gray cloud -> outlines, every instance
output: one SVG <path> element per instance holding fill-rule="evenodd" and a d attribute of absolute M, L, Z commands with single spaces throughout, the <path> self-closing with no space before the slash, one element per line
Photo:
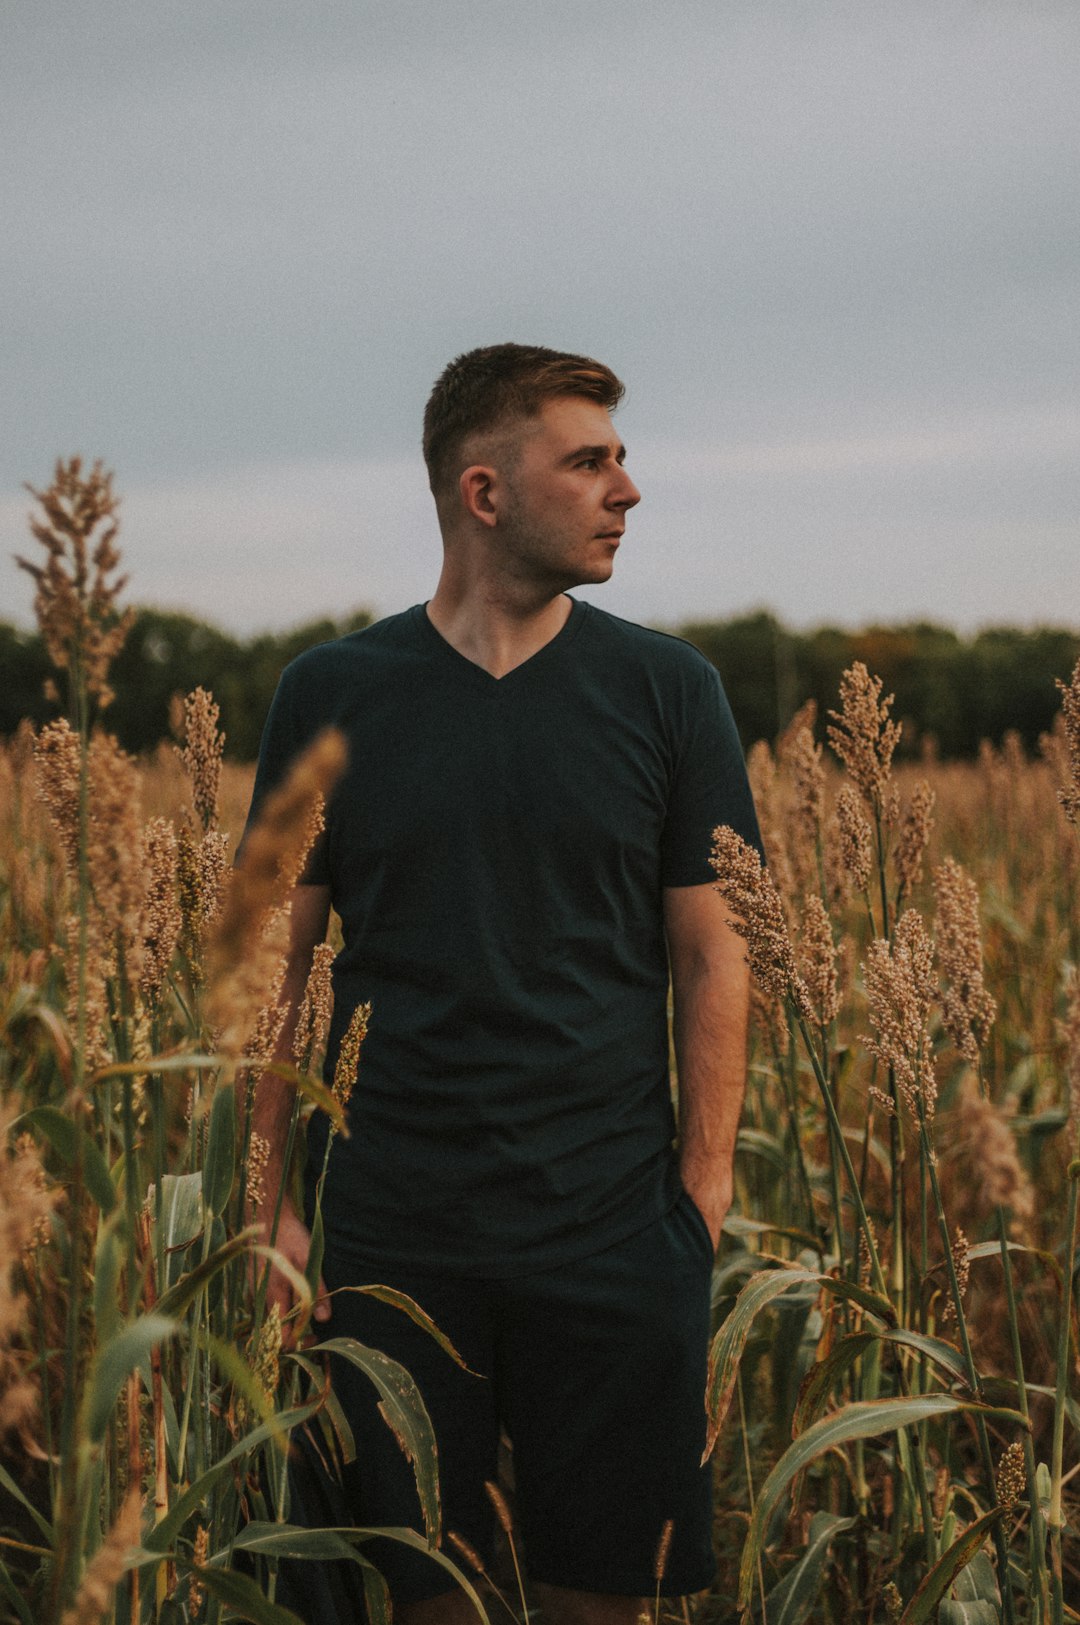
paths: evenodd
<path fill-rule="evenodd" d="M 44 3 L 11 18 L 0 94 L 5 226 L 0 261 L 8 317 L 0 440 L 0 518 L 7 551 L 18 545 L 19 481 L 43 481 L 57 452 L 104 454 L 128 495 L 126 532 L 136 591 L 240 622 L 285 623 L 348 576 L 345 597 L 393 609 L 428 512 L 416 447 L 422 399 L 448 355 L 472 344 L 515 335 L 601 353 L 628 378 L 622 428 L 648 488 L 608 600 L 623 612 L 669 618 L 769 601 L 789 615 L 890 616 L 918 603 L 956 621 L 1080 616 L 1075 407 L 1080 348 L 1075 170 L 1080 102 L 1080 18 L 1072 5 L 671 4 L 443 3 L 376 5 L 64 5 Z M 214 500 L 248 509 L 251 546 L 223 553 Z M 297 500 L 304 506 L 306 584 L 296 583 Z M 375 495 L 384 469 L 395 469 L 395 499 Z M 823 446 L 863 447 L 820 467 Z M 182 540 L 184 577 L 170 569 Z"/>

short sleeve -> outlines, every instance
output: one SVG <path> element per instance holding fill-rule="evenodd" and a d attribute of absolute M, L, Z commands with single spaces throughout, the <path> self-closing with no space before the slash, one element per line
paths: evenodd
<path fill-rule="evenodd" d="M 738 732 L 717 671 L 702 659 L 696 682 L 687 685 L 688 693 L 679 722 L 679 735 L 675 748 L 671 789 L 661 842 L 661 883 L 665 886 L 688 886 L 716 880 L 709 861 L 713 832 L 718 825 L 729 825 L 762 855 L 763 849 Z"/>
<path fill-rule="evenodd" d="M 238 860 L 249 832 L 256 822 L 266 797 L 286 779 L 290 768 L 318 732 L 318 725 L 312 722 L 313 707 L 298 704 L 298 675 L 295 664 L 286 668 L 279 681 L 263 730 L 254 785 L 244 832 L 237 853 Z M 314 843 L 299 879 L 300 884 L 326 885 L 330 883 L 327 841 L 325 829 Z"/>

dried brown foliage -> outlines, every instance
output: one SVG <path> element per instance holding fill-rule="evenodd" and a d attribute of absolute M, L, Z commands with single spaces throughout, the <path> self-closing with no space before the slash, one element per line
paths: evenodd
<path fill-rule="evenodd" d="M 862 811 L 859 797 L 852 787 L 845 785 L 839 791 L 834 808 L 835 834 L 838 873 L 833 888 L 834 894 L 841 902 L 849 888 L 864 894 L 869 887 L 874 857 L 874 838 L 871 826 Z"/>
<path fill-rule="evenodd" d="M 833 719 L 827 730 L 829 742 L 865 801 L 878 816 L 888 822 L 888 800 L 892 758 L 901 733 L 901 726 L 889 718 L 893 695 L 878 703 L 882 687 L 881 678 L 871 677 L 863 662 L 856 662 L 842 675 L 840 687 L 841 710 L 828 713 Z"/>
<path fill-rule="evenodd" d="M 154 1007 L 160 998 L 177 945 L 183 921 L 177 890 L 178 847 L 175 828 L 169 819 L 159 818 L 148 821 L 144 831 L 143 842 L 146 882 L 141 924 L 142 956 L 139 989 L 145 1006 Z"/>
<path fill-rule="evenodd" d="M 933 1117 L 937 1095 L 933 1043 L 929 1028 L 930 1011 L 937 992 L 933 968 L 933 946 L 919 912 L 910 908 L 900 918 L 892 944 L 882 937 L 871 942 L 863 968 L 868 1006 L 873 1030 L 865 1041 L 869 1050 L 894 1072 L 897 1085 L 914 1117 L 918 1118 L 920 1107 L 928 1123 Z"/>
<path fill-rule="evenodd" d="M 191 785 L 192 802 L 197 818 L 205 832 L 215 828 L 218 818 L 218 803 L 225 734 L 217 729 L 221 710 L 209 693 L 199 686 L 184 701 L 181 727 L 184 744 L 179 754 Z"/>
<path fill-rule="evenodd" d="M 895 850 L 895 862 L 901 897 L 910 895 L 921 879 L 924 855 L 929 842 L 933 824 L 934 792 L 927 779 L 920 779 L 913 789 L 909 803 L 901 822 Z"/>
<path fill-rule="evenodd" d="M 789 847 L 789 823 L 776 761 L 768 744 L 762 740 L 751 748 L 747 760 L 748 774 L 757 814 L 766 860 L 772 880 L 786 913 L 790 913 L 797 893 L 794 868 Z"/>
<path fill-rule="evenodd" d="M 943 1007 L 944 1024 L 957 1050 L 972 1064 L 977 1064 L 981 1047 L 986 1044 L 996 1013 L 996 1002 L 985 987 L 978 891 L 972 879 L 954 859 L 950 857 L 934 870 L 934 887 L 937 903 L 935 927 L 939 956 L 946 979 Z"/>
<path fill-rule="evenodd" d="M 833 937 L 831 922 L 820 897 L 815 891 L 806 895 L 803 909 L 800 948 L 800 967 L 817 1025 L 827 1027 L 838 1017 L 840 1006 L 837 967 L 837 952 Z"/>
<path fill-rule="evenodd" d="M 1066 817 L 1073 824 L 1080 822 L 1080 660 L 1078 660 L 1068 685 L 1059 680 L 1058 685 L 1063 697 L 1061 714 L 1062 726 L 1068 754 L 1068 776 L 1059 789 L 1059 798 L 1064 808 Z"/>
<path fill-rule="evenodd" d="M 368 1029 L 371 1015 L 371 1005 L 365 1002 L 354 1008 L 343 1036 L 335 1066 L 333 1085 L 333 1094 L 343 1107 L 347 1106 L 356 1082 L 361 1048 Z"/>
<path fill-rule="evenodd" d="M 1034 1214 L 1034 1198 L 1030 1180 L 1019 1157 L 1015 1136 L 1006 1114 L 965 1079 L 957 1105 L 942 1122 L 940 1135 L 942 1167 L 951 1217 L 970 1235 L 979 1236 L 999 1205 L 1012 1212 L 1015 1227 L 1024 1234 Z"/>
<path fill-rule="evenodd" d="M 1061 1027 L 1066 1048 L 1065 1073 L 1070 1118 L 1074 1134 L 1080 1130 L 1080 971 L 1074 965 L 1068 972 L 1065 988 L 1066 1014 Z"/>
<path fill-rule="evenodd" d="M 333 997 L 331 975 L 334 951 L 330 943 L 324 942 L 317 945 L 313 953 L 312 964 L 299 1010 L 293 1040 L 293 1057 L 298 1067 L 313 1070 L 325 1049 L 332 1012 Z"/>
<path fill-rule="evenodd" d="M 41 1390 L 29 1325 L 28 1275 L 34 1268 L 34 1250 L 48 1239 L 50 1217 L 60 1195 L 46 1176 L 38 1146 L 28 1133 L 12 1138 L 11 1126 L 20 1108 L 0 1100 L 0 1443 L 11 1433 L 28 1440 L 36 1428 Z"/>
<path fill-rule="evenodd" d="M 822 747 L 814 741 L 813 729 L 817 706 L 811 701 L 800 708 L 777 743 L 777 761 L 790 788 L 787 824 L 790 831 L 790 850 L 794 884 L 804 892 L 819 885 L 819 864 L 826 814 L 826 782 L 822 759 Z"/>
<path fill-rule="evenodd" d="M 42 566 L 20 557 L 18 562 L 36 581 L 34 610 L 53 664 L 62 671 L 76 668 L 89 694 L 103 707 L 113 698 L 107 680 L 110 664 L 123 645 L 132 621 L 132 611 L 119 612 L 116 602 L 126 583 L 126 577 L 114 577 L 121 558 L 116 545 L 118 500 L 112 492 L 112 477 L 98 460 L 85 475 L 80 457 L 57 461 L 52 484 L 42 492 L 28 486 L 43 512 L 30 518 L 30 530 L 47 552 Z"/>
<path fill-rule="evenodd" d="M 324 800 L 344 766 L 345 748 L 341 735 L 327 729 L 294 764 L 285 783 L 268 797 L 258 820 L 248 834 L 240 861 L 229 877 L 222 908 L 212 926 L 205 951 L 210 988 L 206 1008 L 222 1049 L 239 1056 L 262 1022 L 259 1055 L 267 1055 L 269 993 L 280 980 L 281 960 L 287 948 L 287 917 L 283 912 L 321 825 Z"/>
<path fill-rule="evenodd" d="M 747 957 L 754 979 L 768 994 L 780 1000 L 787 996 L 801 1016 L 813 1020 L 812 1000 L 797 966 L 780 895 L 769 871 L 763 867 L 758 853 L 727 825 L 715 829 L 710 863 L 717 876 L 716 887 L 732 912 L 728 922 L 746 943 Z"/>
<path fill-rule="evenodd" d="M 140 1545 L 142 1495 L 135 1487 L 128 1491 L 115 1522 L 98 1551 L 87 1566 L 72 1606 L 64 1611 L 60 1625 L 97 1625 L 111 1608 L 115 1589 L 125 1571 L 127 1555 Z"/>

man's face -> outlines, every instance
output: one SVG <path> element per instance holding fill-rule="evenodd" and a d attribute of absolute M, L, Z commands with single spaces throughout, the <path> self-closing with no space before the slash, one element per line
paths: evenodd
<path fill-rule="evenodd" d="M 583 397 L 560 396 L 546 403 L 538 417 L 527 422 L 517 440 L 516 454 L 502 480 L 494 544 L 506 569 L 518 579 L 532 581 L 556 594 L 571 586 L 608 580 L 628 512 L 640 499 L 640 494 L 622 465 L 626 453 L 606 408 Z"/>

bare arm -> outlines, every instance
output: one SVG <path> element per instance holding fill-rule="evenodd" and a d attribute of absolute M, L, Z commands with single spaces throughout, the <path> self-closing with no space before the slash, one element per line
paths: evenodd
<path fill-rule="evenodd" d="M 291 894 L 290 943 L 281 999 L 287 1011 L 273 1059 L 291 1066 L 293 1037 L 315 947 L 325 939 L 330 911 L 330 887 L 319 885 L 297 885 Z M 284 1156 L 296 1090 L 292 1084 L 267 1070 L 257 1084 L 252 1113 L 252 1128 L 266 1139 L 270 1148 L 265 1178 L 266 1199 L 260 1215 L 267 1240 L 279 1186 L 287 1179 Z M 308 1259 L 310 1235 L 285 1188 L 275 1245 L 295 1267 L 303 1273 Z M 293 1306 L 293 1291 L 286 1277 L 272 1269 L 267 1292 L 267 1306 L 277 1302 L 283 1318 Z M 323 1321 L 330 1315 L 323 1284 L 320 1280 L 314 1316 Z"/>
<path fill-rule="evenodd" d="M 684 1186 L 700 1210 L 716 1247 L 732 1199 L 734 1151 L 745 1089 L 749 976 L 744 943 L 727 922 L 727 907 L 710 884 L 671 888 L 664 891 L 664 915 L 673 985 L 675 1047 L 679 1089 L 680 1170 Z"/>

